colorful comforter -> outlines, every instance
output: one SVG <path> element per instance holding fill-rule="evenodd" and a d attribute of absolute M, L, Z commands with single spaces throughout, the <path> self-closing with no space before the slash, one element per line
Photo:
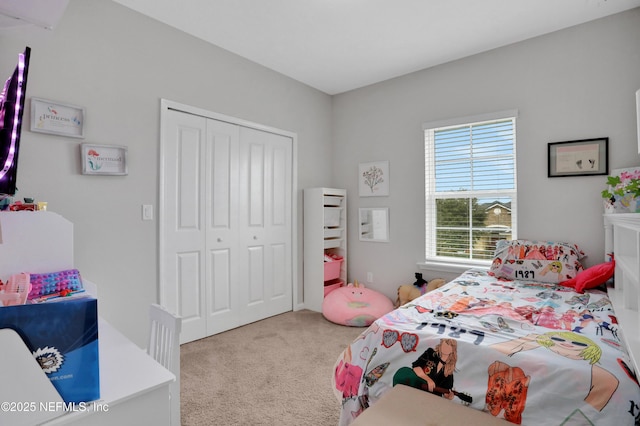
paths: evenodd
<path fill-rule="evenodd" d="M 612 307 L 605 291 L 592 289 L 580 295 L 567 287 L 550 284 L 497 279 L 484 271 L 472 269 L 441 288 L 420 297 L 377 320 L 344 351 L 336 362 L 333 380 L 334 391 L 342 404 L 340 424 L 345 426 L 396 384 L 401 383 L 436 394 L 517 424 L 530 425 L 633 425 L 640 417 L 640 390 L 623 342 Z"/>

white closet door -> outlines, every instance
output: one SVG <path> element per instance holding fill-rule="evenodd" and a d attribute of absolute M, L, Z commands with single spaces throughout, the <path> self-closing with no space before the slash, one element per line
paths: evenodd
<path fill-rule="evenodd" d="M 163 210 L 160 235 L 161 265 L 160 303 L 183 317 L 181 344 L 291 310 L 293 306 L 293 235 L 292 202 L 293 141 L 290 137 L 168 109 L 163 118 L 162 175 Z"/>
<path fill-rule="evenodd" d="M 242 316 L 239 308 L 242 291 L 242 282 L 239 276 L 239 254 L 238 246 L 239 224 L 238 194 L 239 178 L 239 127 L 225 122 L 207 119 L 207 144 L 205 164 L 205 172 L 206 256 L 206 279 L 205 283 L 207 302 L 207 336 L 242 325 Z"/>
<path fill-rule="evenodd" d="M 162 152 L 163 162 L 163 187 L 164 207 L 162 213 L 161 233 L 160 274 L 162 278 L 160 288 L 161 298 L 160 302 L 171 311 L 182 317 L 181 341 L 186 342 L 206 336 L 206 324 L 205 249 L 206 245 L 205 222 L 205 191 L 203 176 L 205 170 L 206 134 L 206 120 L 200 117 L 169 110 L 163 122 L 165 138 Z"/>
<path fill-rule="evenodd" d="M 249 128 L 241 127 L 240 132 L 240 264 L 241 282 L 247 282 L 247 292 L 243 293 L 241 310 L 243 317 L 251 322 L 288 311 L 292 308 L 292 138 Z"/>

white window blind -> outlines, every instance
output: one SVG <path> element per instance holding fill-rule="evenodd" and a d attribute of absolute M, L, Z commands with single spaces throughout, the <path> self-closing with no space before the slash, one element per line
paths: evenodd
<path fill-rule="evenodd" d="M 516 238 L 517 199 L 515 125 L 515 115 L 512 111 L 510 116 L 496 117 L 480 121 L 468 122 L 437 127 L 425 125 L 425 186 L 426 190 L 425 241 L 426 261 L 449 262 L 487 265 L 492 258 L 497 240 Z"/>

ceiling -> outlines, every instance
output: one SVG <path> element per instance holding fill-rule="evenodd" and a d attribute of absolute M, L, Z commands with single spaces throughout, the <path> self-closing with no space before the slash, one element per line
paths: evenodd
<path fill-rule="evenodd" d="M 32 26 L 42 29 L 53 30 L 59 20 L 63 15 L 69 0 L 0 0 L 0 30 L 17 27 Z"/>
<path fill-rule="evenodd" d="M 336 94 L 551 32 L 640 6 L 640 0 L 112 0 L 118 3 L 306 84 L 329 94 Z M 41 13 L 45 5 L 51 10 L 58 3 L 58 13 L 66 8 L 67 0 L 0 0 L 0 13 L 11 17 L 4 7 L 18 7 L 23 14 L 29 12 L 55 18 L 53 23 L 38 24 L 54 28 L 58 18 L 54 10 Z M 36 26 L 42 17 L 35 16 Z"/>
<path fill-rule="evenodd" d="M 142 13 L 327 93 L 336 94 L 547 33 L 640 6 L 640 0 L 128 0 L 113 0 Z"/>

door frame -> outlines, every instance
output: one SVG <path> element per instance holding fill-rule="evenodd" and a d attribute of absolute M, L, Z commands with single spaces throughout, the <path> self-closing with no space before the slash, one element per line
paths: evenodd
<path fill-rule="evenodd" d="M 167 112 L 171 110 L 185 113 L 225 122 L 232 124 L 275 134 L 291 138 L 292 142 L 292 166 L 291 222 L 292 230 L 291 236 L 292 274 L 292 307 L 294 311 L 300 309 L 298 301 L 298 230 L 297 169 L 297 137 L 296 133 L 257 123 L 192 106 L 161 98 L 160 136 L 159 175 L 159 206 L 157 214 L 158 232 L 157 275 L 159 276 L 156 299 L 160 305 L 164 305 L 163 295 L 166 285 L 161 266 L 162 254 L 166 244 L 163 226 L 161 226 L 165 211 L 164 186 L 165 172 L 164 168 L 166 139 L 164 124 Z"/>

